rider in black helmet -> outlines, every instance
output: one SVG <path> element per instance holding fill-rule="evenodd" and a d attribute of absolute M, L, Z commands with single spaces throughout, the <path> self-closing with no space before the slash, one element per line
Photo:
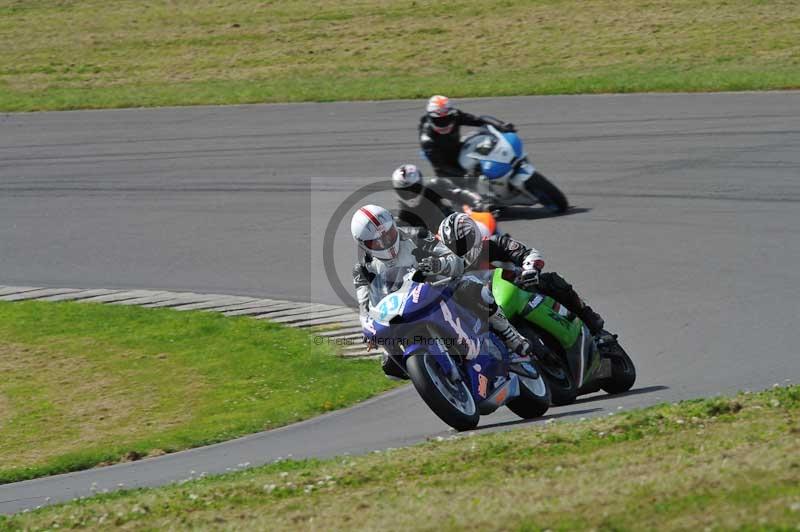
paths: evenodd
<path fill-rule="evenodd" d="M 476 222 L 464 213 L 453 213 L 443 220 L 438 231 L 441 242 L 455 254 L 464 258 L 464 271 L 486 270 L 494 267 L 493 263 L 512 263 L 523 271 L 516 282 L 523 288 L 535 286 L 538 291 L 553 298 L 582 320 L 592 335 L 602 342 L 613 340 L 613 336 L 604 331 L 604 319 L 599 315 L 581 299 L 573 288 L 565 279 L 555 272 L 541 273 L 545 262 L 537 249 L 527 246 L 505 234 L 494 235 L 484 239 Z"/>

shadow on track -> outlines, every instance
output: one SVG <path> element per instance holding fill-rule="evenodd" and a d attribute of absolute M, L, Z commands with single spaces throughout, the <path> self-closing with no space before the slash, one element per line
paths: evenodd
<path fill-rule="evenodd" d="M 532 220 L 556 217 L 561 217 L 589 212 L 592 210 L 588 208 L 570 207 L 565 213 L 554 213 L 542 207 L 531 206 L 533 207 L 518 206 L 520 207 L 507 207 L 503 208 L 497 217 L 497 221 L 524 220 Z"/>
<path fill-rule="evenodd" d="M 669 389 L 669 386 L 659 385 L 653 385 L 655 386 L 650 386 L 632 389 L 626 392 L 612 395 L 606 394 L 602 394 L 585 397 L 577 399 L 573 404 L 578 404 L 604 400 L 614 399 L 624 397 L 656 392 Z"/>
<path fill-rule="evenodd" d="M 521 419 L 510 421 L 501 422 L 479 426 L 473 431 L 481 431 L 487 429 L 534 423 L 568 416 L 589 414 L 600 411 L 603 409 L 598 407 L 599 408 L 593 408 L 581 410 L 576 410 L 545 415 L 544 416 L 532 419 Z"/>

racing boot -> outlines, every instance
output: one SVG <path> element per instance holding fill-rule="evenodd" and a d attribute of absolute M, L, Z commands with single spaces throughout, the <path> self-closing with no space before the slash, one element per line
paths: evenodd
<path fill-rule="evenodd" d="M 562 277 L 554 272 L 539 274 L 539 288 L 544 294 L 552 297 L 570 311 L 581 319 L 595 338 L 599 338 L 603 331 L 604 321 L 602 317 L 583 301 L 571 285 Z"/>
<path fill-rule="evenodd" d="M 500 307 L 488 318 L 488 322 L 493 331 L 502 339 L 511 353 L 511 358 L 509 362 L 509 370 L 518 373 L 535 377 L 534 375 L 529 375 L 533 369 L 530 365 L 532 349 L 529 341 L 516 330 L 510 323 L 503 313 Z"/>
<path fill-rule="evenodd" d="M 611 351 L 616 347 L 618 347 L 618 343 L 617 340 L 618 336 L 617 334 L 613 334 L 605 330 L 601 330 L 599 334 L 595 335 L 595 340 L 599 350 L 602 352 L 606 352 Z"/>
<path fill-rule="evenodd" d="M 582 320 L 589 330 L 592 335 L 597 339 L 601 336 L 604 326 L 604 321 L 602 317 L 593 310 L 590 306 L 586 305 L 581 301 L 582 306 L 575 314 Z"/>

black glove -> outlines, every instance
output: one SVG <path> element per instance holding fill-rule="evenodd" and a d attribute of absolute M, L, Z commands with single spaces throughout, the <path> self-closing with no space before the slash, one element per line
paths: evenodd
<path fill-rule="evenodd" d="M 428 275 L 437 275 L 441 273 L 445 268 L 444 259 L 437 257 L 425 257 L 419 261 L 417 270 Z"/>
<path fill-rule="evenodd" d="M 538 284 L 539 280 L 539 270 L 535 269 L 528 269 L 521 272 L 517 278 L 516 284 L 524 289 L 534 287 Z"/>
<path fill-rule="evenodd" d="M 503 132 L 516 132 L 516 129 L 513 123 L 508 122 L 504 124 L 503 124 L 502 128 L 501 128 Z"/>

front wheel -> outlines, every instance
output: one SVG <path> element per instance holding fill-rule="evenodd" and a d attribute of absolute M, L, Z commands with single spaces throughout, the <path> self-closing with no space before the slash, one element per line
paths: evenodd
<path fill-rule="evenodd" d="M 631 359 L 620 345 L 618 343 L 609 349 L 611 350 L 607 356 L 611 361 L 612 375 L 601 383 L 601 388 L 609 394 L 617 394 L 625 392 L 632 388 L 636 379 L 636 372 L 635 367 Z"/>
<path fill-rule="evenodd" d="M 449 374 L 444 371 L 433 356 L 425 352 L 410 356 L 406 363 L 406 369 L 415 388 L 425 402 L 437 416 L 450 426 L 459 431 L 470 430 L 477 426 L 480 416 L 471 393 L 465 382 L 461 380 L 453 382 Z"/>
<path fill-rule="evenodd" d="M 548 383 L 551 394 L 553 405 L 558 406 L 568 405 L 574 403 L 578 394 L 578 390 L 566 361 L 554 355 L 547 362 L 537 365 Z"/>
<path fill-rule="evenodd" d="M 555 185 L 539 172 L 535 171 L 525 183 L 526 191 L 531 194 L 546 208 L 552 212 L 557 213 L 562 213 L 566 212 L 569 206 L 566 196 Z"/>
<path fill-rule="evenodd" d="M 538 377 L 535 379 L 522 375 L 518 375 L 520 388 L 520 396 L 513 399 L 507 405 L 512 412 L 524 419 L 531 419 L 543 416 L 547 411 L 551 403 L 551 397 L 550 390 L 546 382 L 543 378 L 540 371 Z"/>

